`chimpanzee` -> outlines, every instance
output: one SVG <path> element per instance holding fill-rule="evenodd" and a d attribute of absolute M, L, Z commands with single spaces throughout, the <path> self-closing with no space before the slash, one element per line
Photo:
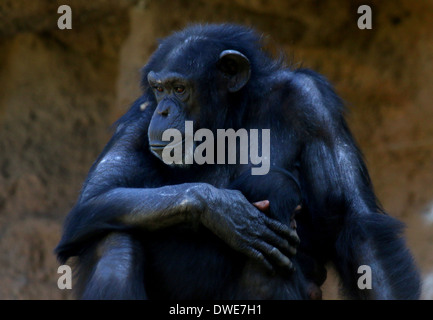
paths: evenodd
<path fill-rule="evenodd" d="M 270 297 L 280 299 L 308 299 L 308 291 L 308 260 L 322 268 L 327 261 L 333 263 L 342 281 L 343 288 L 349 298 L 368 299 L 415 299 L 419 297 L 420 285 L 418 271 L 402 237 L 402 224 L 383 212 L 377 200 L 363 158 L 345 122 L 343 103 L 325 78 L 308 69 L 296 69 L 272 58 L 263 48 L 260 35 L 246 27 L 230 24 L 216 25 L 192 25 L 163 40 L 144 68 L 142 81 L 143 93 L 124 116 L 118 121 L 115 133 L 90 170 L 77 203 L 67 217 L 62 238 L 55 251 L 62 264 L 75 255 L 78 263 L 78 296 L 85 299 L 230 299 L 263 297 L 258 279 L 244 281 L 245 269 L 252 261 L 263 266 L 262 279 L 273 277 L 290 287 L 290 295 L 280 294 L 278 289 Z M 275 211 L 270 217 L 259 210 L 266 211 L 266 205 L 256 203 L 257 208 L 239 190 L 232 190 L 236 180 L 256 164 L 252 159 L 247 163 L 187 162 L 185 121 L 192 121 L 195 132 L 205 128 L 217 136 L 219 129 L 270 130 L 269 154 L 262 156 L 268 160 L 271 168 L 277 167 L 298 177 L 303 201 L 301 212 L 296 218 L 297 229 L 291 228 L 289 222 L 292 212 Z M 177 129 L 181 134 L 183 162 L 167 164 L 163 155 L 169 143 L 164 135 L 168 129 Z M 358 267 L 368 264 L 372 271 L 372 289 L 358 288 Z M 287 187 L 269 202 L 270 209 L 286 199 L 297 199 L 292 187 Z M 273 175 L 271 170 L 261 178 L 264 186 L 271 184 Z M 205 141 L 194 139 L 193 148 L 198 149 Z M 294 254 L 300 238 L 299 253 Z M 266 298 L 270 288 L 263 288 Z M 260 190 L 260 181 L 253 190 Z M 272 190 L 264 190 L 268 196 Z"/>

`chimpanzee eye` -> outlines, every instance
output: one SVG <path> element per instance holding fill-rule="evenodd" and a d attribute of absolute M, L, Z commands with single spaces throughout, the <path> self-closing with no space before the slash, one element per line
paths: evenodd
<path fill-rule="evenodd" d="M 164 91 L 164 88 L 161 86 L 154 86 L 153 89 L 161 93 L 162 92 Z"/>
<path fill-rule="evenodd" d="M 184 93 L 185 89 L 185 87 L 183 86 L 176 86 L 174 89 L 176 93 L 180 94 Z"/>

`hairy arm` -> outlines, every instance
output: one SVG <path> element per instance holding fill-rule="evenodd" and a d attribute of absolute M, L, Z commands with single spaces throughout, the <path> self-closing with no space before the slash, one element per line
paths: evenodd
<path fill-rule="evenodd" d="M 322 77 L 308 70 L 300 70 L 295 76 L 294 85 L 297 89 L 299 102 L 298 108 L 302 111 L 303 126 L 307 128 L 304 133 L 300 159 L 301 182 L 306 196 L 306 204 L 311 215 L 314 227 L 317 233 L 316 238 L 335 265 L 343 281 L 345 291 L 351 298 L 366 299 L 415 299 L 419 297 L 419 276 L 411 255 L 404 242 L 401 223 L 384 213 L 377 202 L 365 164 L 343 117 L 342 103 L 328 83 Z M 362 265 L 368 265 L 372 271 L 372 289 L 358 288 L 358 268 Z"/>

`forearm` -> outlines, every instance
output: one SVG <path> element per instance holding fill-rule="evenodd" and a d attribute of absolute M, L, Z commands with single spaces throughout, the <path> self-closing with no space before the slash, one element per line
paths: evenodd
<path fill-rule="evenodd" d="M 107 193 L 104 198 L 113 200 L 113 204 L 119 209 L 117 215 L 112 219 L 117 223 L 130 227 L 138 227 L 147 230 L 155 230 L 184 222 L 198 223 L 200 220 L 200 216 L 207 206 L 202 195 L 210 186 L 203 183 L 192 184 L 192 183 L 184 184 L 174 185 L 151 189 L 116 189 Z"/>
<path fill-rule="evenodd" d="M 200 195 L 210 186 L 204 183 L 192 184 L 186 184 L 174 185 L 157 188 L 116 188 L 90 199 L 86 199 L 77 204 L 70 214 L 66 223 L 63 237 L 59 247 L 61 249 L 110 231 L 123 230 L 138 228 L 145 230 L 156 230 L 183 222 L 198 223 L 205 204 Z"/>

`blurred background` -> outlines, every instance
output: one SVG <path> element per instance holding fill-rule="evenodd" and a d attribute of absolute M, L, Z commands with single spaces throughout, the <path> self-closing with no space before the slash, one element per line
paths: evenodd
<path fill-rule="evenodd" d="M 81 185 L 91 165 L 110 137 L 110 125 L 127 110 L 130 104 L 140 94 L 139 71 L 155 48 L 158 39 L 193 22 L 236 22 L 251 26 L 265 34 L 268 42 L 275 52 L 283 49 L 293 63 L 318 70 L 331 81 L 350 108 L 348 122 L 364 153 L 378 197 L 387 211 L 407 224 L 407 240 L 422 273 L 424 284 L 423 298 L 433 300 L 433 1 L 423 0 L 352 1 L 340 0 L 230 0 L 149 0 L 145 1 L 121 0 L 40 0 L 36 1 L 0 0 L 0 299 L 69 299 L 72 293 L 57 289 L 57 263 L 52 251 L 60 237 L 63 220 L 77 199 Z M 358 30 L 358 7 L 365 4 L 372 8 L 373 24 L 371 30 Z M 66 3 L 72 8 L 72 30 L 59 30 L 57 8 Z M 331 274 L 324 288 L 324 299 L 338 299 L 338 284 Z"/>

